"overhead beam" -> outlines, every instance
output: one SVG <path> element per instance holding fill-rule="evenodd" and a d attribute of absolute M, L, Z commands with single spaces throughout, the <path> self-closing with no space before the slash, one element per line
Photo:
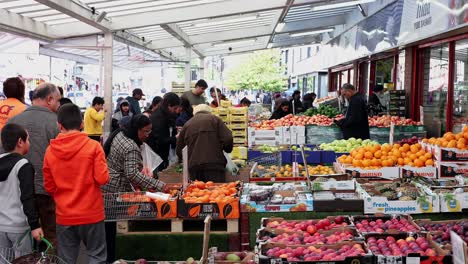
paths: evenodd
<path fill-rule="evenodd" d="M 267 44 L 267 48 L 270 42 L 272 42 L 275 35 L 275 32 L 277 25 L 283 21 L 287 15 L 290 9 L 294 2 L 294 0 L 287 0 L 286 6 L 283 9 L 280 15 L 276 20 L 276 22 L 273 29 L 272 30 L 269 40 Z"/>
<path fill-rule="evenodd" d="M 293 38 L 289 38 L 281 40 L 274 40 L 276 41 L 269 44 L 271 44 L 271 48 L 277 48 L 294 46 L 301 45 L 306 45 L 311 44 L 318 43 L 322 40 L 321 36 L 315 36 L 311 37 L 305 37 Z"/>
<path fill-rule="evenodd" d="M 308 30 L 308 29 L 312 30 L 314 28 L 324 28 L 344 24 L 346 23 L 346 17 L 344 16 L 331 16 L 333 17 L 328 17 L 320 18 L 305 20 L 297 22 L 289 22 L 285 24 L 281 31 L 275 33 L 277 34 Z"/>
<path fill-rule="evenodd" d="M 123 31 L 119 31 L 114 33 L 114 39 L 118 41 L 144 50 L 148 50 L 154 52 L 167 59 L 170 61 L 178 61 L 176 62 L 184 61 L 171 54 L 162 50 L 159 50 L 155 49 L 151 41 L 146 41 L 148 42 L 143 41 L 142 38 L 136 36 L 128 32 Z"/>
<path fill-rule="evenodd" d="M 39 48 L 39 54 L 41 55 L 48 56 L 56 58 L 64 59 L 74 61 L 85 64 L 99 65 L 99 60 L 71 53 L 61 51 L 44 47 L 41 45 Z"/>
<path fill-rule="evenodd" d="M 267 41 L 262 41 L 261 43 L 254 45 L 239 47 L 233 47 L 231 51 L 228 48 L 211 51 L 208 50 L 203 52 L 207 56 L 227 55 L 231 55 L 243 53 L 259 50 L 265 49 L 265 42 Z"/>
<path fill-rule="evenodd" d="M 192 51 L 196 54 L 201 58 L 205 57 L 204 56 L 203 53 L 198 50 L 195 48 L 193 48 L 193 44 L 190 38 L 180 27 L 175 24 L 163 24 L 165 25 L 161 25 L 161 27 L 174 37 L 176 38 L 183 43 L 184 43 L 184 46 L 188 47 L 192 47 Z"/>
<path fill-rule="evenodd" d="M 201 19 L 223 17 L 271 10 L 284 8 L 286 0 L 237 0 L 235 1 L 225 1 L 208 4 L 203 4 L 185 7 L 155 11 L 151 11 L 129 15 L 120 16 L 112 18 L 112 29 L 113 31 L 151 26 L 157 25 L 170 24 Z M 83 24 L 76 22 L 52 26 L 59 31 L 72 36 L 87 35 L 97 33 L 97 30 L 90 31 L 88 27 L 83 27 Z"/>
<path fill-rule="evenodd" d="M 100 22 L 97 21 L 98 16 L 97 14 L 93 14 L 91 10 L 83 6 L 78 4 L 74 1 L 68 0 L 34 0 L 37 2 L 47 6 L 69 16 L 78 20 L 103 32 L 111 32 L 111 24 L 107 20 L 103 20 Z M 68 27 L 69 31 L 73 32 L 74 28 L 72 27 Z"/>
<path fill-rule="evenodd" d="M 39 22 L 27 17 L 22 16 L 5 10 L 0 8 L 0 30 L 10 33 L 25 37 L 32 38 L 45 41 L 49 41 L 53 40 L 56 36 L 52 34 L 48 27 L 45 23 Z"/>

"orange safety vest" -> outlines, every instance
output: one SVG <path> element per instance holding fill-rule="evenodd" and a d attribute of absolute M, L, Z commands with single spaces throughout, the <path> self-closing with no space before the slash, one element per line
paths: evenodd
<path fill-rule="evenodd" d="M 0 101 L 0 132 L 3 127 L 7 123 L 9 119 L 21 113 L 25 110 L 26 110 L 27 106 L 16 98 L 9 98 L 2 101 Z"/>

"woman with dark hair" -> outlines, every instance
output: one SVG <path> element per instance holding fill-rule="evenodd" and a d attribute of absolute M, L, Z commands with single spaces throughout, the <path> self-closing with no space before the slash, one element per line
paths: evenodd
<path fill-rule="evenodd" d="M 288 101 L 286 99 L 282 98 L 282 99 L 277 101 L 276 106 L 275 105 L 276 109 L 270 118 L 270 120 L 280 119 L 285 116 L 289 114 L 290 114 L 290 108 L 289 110 L 290 105 Z"/>
<path fill-rule="evenodd" d="M 183 127 L 185 123 L 193 117 L 193 109 L 189 101 L 185 98 L 181 98 L 180 105 L 180 113 L 176 120 L 176 127 L 179 128 Z"/>
<path fill-rule="evenodd" d="M 130 106 L 128 102 L 129 101 L 123 100 L 120 103 L 118 111 L 114 113 L 112 120 L 112 131 L 114 131 L 119 128 L 119 123 L 121 120 L 123 118 L 127 116 L 131 117 L 134 115 L 133 114 L 130 110 Z"/>
<path fill-rule="evenodd" d="M 176 114 L 180 105 L 180 99 L 178 95 L 172 92 L 166 94 L 158 108 L 151 116 L 152 127 L 152 131 L 147 143 L 150 145 L 154 152 L 160 156 L 163 162 L 158 168 L 159 171 L 163 170 L 169 166 L 169 154 L 171 145 L 175 146 L 176 142 L 175 129 Z"/>
<path fill-rule="evenodd" d="M 152 112 L 156 112 L 159 107 L 160 104 L 163 100 L 163 98 L 159 96 L 155 96 L 152 101 L 152 103 L 150 109 Z"/>
<path fill-rule="evenodd" d="M 104 145 L 104 151 L 106 155 L 110 178 L 109 182 L 102 188 L 103 192 L 111 193 L 126 192 L 131 192 L 138 187 L 144 188 L 150 190 L 161 191 L 165 191 L 165 183 L 154 178 L 147 172 L 143 169 L 143 160 L 140 148 L 142 144 L 148 137 L 151 132 L 152 126 L 149 118 L 140 114 L 132 117 L 129 123 L 124 127 L 118 129 L 111 134 Z M 111 263 L 115 261 L 116 222 L 106 222 L 107 262 Z"/>

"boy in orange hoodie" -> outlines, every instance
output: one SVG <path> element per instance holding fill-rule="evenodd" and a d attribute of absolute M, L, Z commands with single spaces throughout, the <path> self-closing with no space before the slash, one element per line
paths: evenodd
<path fill-rule="evenodd" d="M 65 104 L 59 108 L 57 116 L 60 133 L 56 139 L 51 140 L 50 145 L 46 151 L 43 170 L 45 190 L 54 198 L 56 205 L 57 239 L 59 257 L 69 264 L 76 263 L 80 247 L 81 240 L 86 247 L 89 263 L 94 264 L 106 263 L 106 251 L 105 226 L 103 221 L 105 217 L 103 200 L 100 187 L 108 182 L 109 175 L 104 152 L 100 144 L 89 138 L 87 134 L 80 132 L 83 127 L 83 122 L 79 107 L 73 104 Z"/>

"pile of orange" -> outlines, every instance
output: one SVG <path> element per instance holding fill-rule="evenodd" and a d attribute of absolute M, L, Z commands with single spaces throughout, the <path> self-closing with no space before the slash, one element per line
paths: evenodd
<path fill-rule="evenodd" d="M 406 166 L 406 165 L 414 167 L 434 166 L 434 162 L 432 158 L 432 154 L 423 150 L 420 144 L 416 144 L 412 145 L 406 144 L 402 146 L 398 144 L 391 145 L 387 144 L 380 145 L 368 146 L 355 149 L 348 155 L 342 155 L 337 159 L 340 163 L 350 165 L 354 167 L 370 169 L 377 169 L 383 167 Z"/>
<path fill-rule="evenodd" d="M 465 126 L 462 132 L 460 133 L 455 134 L 451 132 L 448 132 L 443 135 L 443 137 L 439 138 L 435 138 L 433 137 L 429 139 L 424 139 L 423 142 L 445 148 L 455 148 L 461 150 L 468 150 L 468 126 Z"/>
<path fill-rule="evenodd" d="M 239 182 L 234 182 L 222 184 L 216 184 L 210 181 L 206 182 L 199 181 L 195 181 L 189 185 L 182 196 L 186 203 L 228 203 L 233 201 L 238 198 L 234 197 L 238 192 L 237 186 L 239 185 Z"/>

